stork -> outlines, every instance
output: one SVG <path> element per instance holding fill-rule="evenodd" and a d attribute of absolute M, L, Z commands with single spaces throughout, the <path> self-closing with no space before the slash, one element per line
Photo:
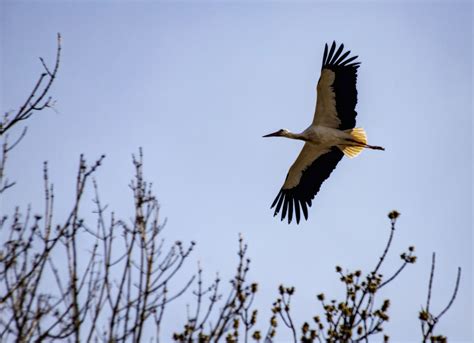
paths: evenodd
<path fill-rule="evenodd" d="M 356 79 L 360 62 L 355 61 L 358 56 L 349 57 L 350 51 L 343 53 L 344 45 L 340 45 L 336 52 L 336 43 L 333 42 L 329 51 L 326 43 L 322 61 L 321 75 L 317 87 L 317 100 L 313 121 L 307 129 L 300 133 L 293 133 L 285 128 L 262 137 L 284 137 L 304 141 L 305 143 L 299 155 L 289 170 L 285 181 L 280 191 L 273 202 L 271 208 L 275 207 L 274 217 L 282 210 L 281 217 L 282 222 L 287 217 L 290 224 L 294 213 L 298 225 L 302 212 L 306 220 L 308 219 L 308 209 L 312 204 L 312 200 L 319 191 L 322 184 L 330 175 L 344 155 L 352 158 L 356 156 L 365 148 L 384 151 L 384 147 L 368 145 L 365 131 L 361 128 L 355 128 L 357 112 L 355 110 L 357 99 Z"/>

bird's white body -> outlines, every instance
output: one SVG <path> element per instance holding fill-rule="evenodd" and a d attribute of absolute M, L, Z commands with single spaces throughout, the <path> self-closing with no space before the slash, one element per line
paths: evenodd
<path fill-rule="evenodd" d="M 312 125 L 305 130 L 301 134 L 305 141 L 313 145 L 317 145 L 323 147 L 327 147 L 343 145 L 347 140 L 352 138 L 350 134 L 344 131 L 337 129 L 329 127 L 318 125 Z"/>

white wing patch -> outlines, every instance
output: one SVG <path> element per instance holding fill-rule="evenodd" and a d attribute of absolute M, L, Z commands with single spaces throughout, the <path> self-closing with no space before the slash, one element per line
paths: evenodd
<path fill-rule="evenodd" d="M 303 148 L 295 161 L 291 167 L 288 173 L 287 178 L 283 186 L 283 189 L 290 189 L 296 187 L 300 182 L 301 177 L 303 172 L 320 156 L 330 151 L 330 147 L 326 147 L 316 146 L 306 142 Z"/>
<path fill-rule="evenodd" d="M 323 69 L 317 86 L 317 100 L 314 118 L 313 121 L 313 125 L 319 125 L 332 128 L 338 128 L 341 122 L 337 115 L 335 94 L 332 88 L 332 85 L 335 79 L 335 73 L 329 69 Z"/>

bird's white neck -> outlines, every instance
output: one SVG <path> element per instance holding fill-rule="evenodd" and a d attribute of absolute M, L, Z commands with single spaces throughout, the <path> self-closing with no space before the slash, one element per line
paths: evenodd
<path fill-rule="evenodd" d="M 286 132 L 282 135 L 287 138 L 293 139 L 306 141 L 307 139 L 304 134 L 297 133 L 293 133 L 289 131 Z"/>

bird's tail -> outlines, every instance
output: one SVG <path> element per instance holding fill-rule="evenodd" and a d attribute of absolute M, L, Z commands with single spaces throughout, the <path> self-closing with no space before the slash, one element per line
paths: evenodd
<path fill-rule="evenodd" d="M 354 129 L 345 130 L 345 132 L 349 134 L 351 138 L 347 140 L 349 144 L 345 144 L 339 147 L 347 157 L 351 158 L 355 157 L 361 153 L 364 148 L 368 148 L 376 150 L 386 150 L 382 147 L 378 146 L 367 145 L 367 136 L 363 128 L 352 128 Z"/>
<path fill-rule="evenodd" d="M 347 130 L 344 131 L 352 136 L 353 145 L 344 145 L 341 149 L 346 156 L 350 158 L 353 158 L 360 154 L 365 147 L 369 147 L 367 144 L 367 136 L 363 128 L 356 128 Z"/>

